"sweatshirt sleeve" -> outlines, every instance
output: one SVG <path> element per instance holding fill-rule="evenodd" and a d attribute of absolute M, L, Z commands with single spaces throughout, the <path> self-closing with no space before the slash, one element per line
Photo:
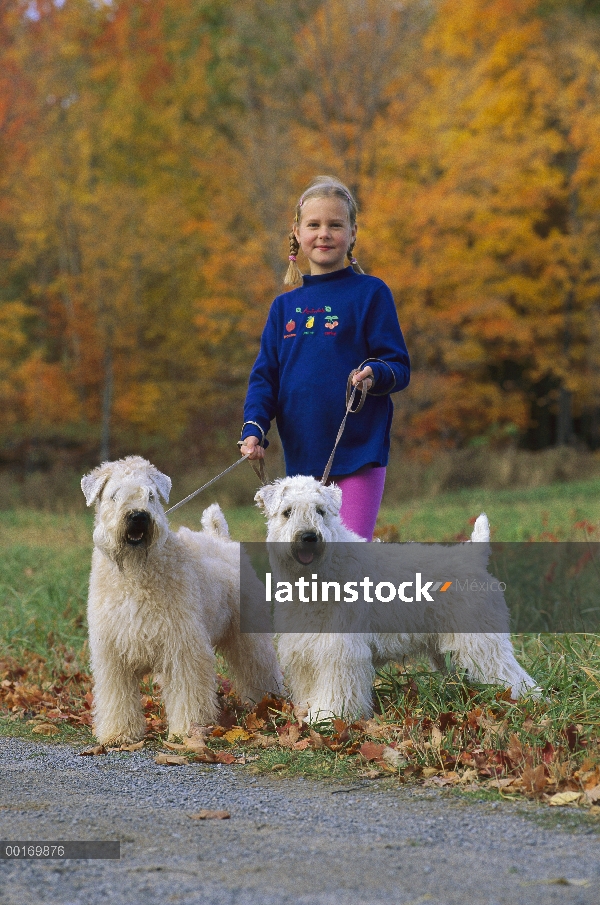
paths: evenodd
<path fill-rule="evenodd" d="M 371 395 L 384 395 L 404 389 L 410 382 L 410 361 L 407 349 L 399 323 L 394 300 L 388 287 L 383 283 L 374 294 L 368 311 L 367 324 L 369 357 L 362 362 L 360 368 L 370 364 L 376 381 Z"/>
<path fill-rule="evenodd" d="M 244 425 L 242 430 L 241 439 L 251 436 L 261 436 L 257 424 L 263 432 L 264 447 L 268 447 L 268 441 L 264 439 L 276 414 L 279 385 L 279 359 L 277 345 L 277 320 L 276 301 L 271 307 L 261 339 L 260 350 L 251 372 L 244 407 Z"/>

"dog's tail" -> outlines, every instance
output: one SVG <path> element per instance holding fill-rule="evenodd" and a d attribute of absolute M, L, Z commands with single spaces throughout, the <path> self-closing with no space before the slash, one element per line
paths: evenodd
<path fill-rule="evenodd" d="M 229 538 L 230 534 L 227 522 L 219 505 L 215 503 L 205 509 L 202 515 L 201 522 L 204 531 L 215 536 Z"/>
<path fill-rule="evenodd" d="M 476 542 L 489 543 L 490 539 L 490 530 L 489 521 L 485 513 L 481 513 L 477 519 L 476 519 L 471 537 L 471 542 Z"/>

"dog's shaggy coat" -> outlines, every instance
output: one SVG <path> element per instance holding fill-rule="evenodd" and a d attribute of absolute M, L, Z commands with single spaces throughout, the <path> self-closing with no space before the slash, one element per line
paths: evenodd
<path fill-rule="evenodd" d="M 363 604 L 303 603 L 275 603 L 275 629 L 279 631 L 278 654 L 294 702 L 308 707 L 311 720 L 335 716 L 358 717 L 372 714 L 372 686 L 375 668 L 410 655 L 427 655 L 436 669 L 445 667 L 445 653 L 451 654 L 453 665 L 466 670 L 472 680 L 509 686 L 515 698 L 536 687 L 535 682 L 516 661 L 508 632 L 508 613 L 502 592 L 485 590 L 494 579 L 486 570 L 489 557 L 489 523 L 483 513 L 476 522 L 471 540 L 481 547 L 481 555 L 460 556 L 460 547 L 437 545 L 410 545 L 410 552 L 417 552 L 430 571 L 423 574 L 449 576 L 468 562 L 472 574 L 461 576 L 483 589 L 478 594 L 463 594 L 455 581 L 433 618 L 443 630 L 393 634 L 383 628 L 390 611 L 387 604 L 372 603 L 367 614 Z M 267 517 L 269 550 L 273 579 L 293 582 L 301 575 L 309 579 L 317 567 L 316 562 L 308 565 L 299 562 L 293 551 L 303 540 L 320 541 L 324 551 L 318 563 L 319 579 L 337 580 L 345 567 L 337 557 L 340 549 L 347 560 L 349 554 L 365 561 L 363 575 L 367 574 L 375 552 L 371 544 L 357 549 L 346 543 L 336 551 L 336 542 L 365 542 L 340 521 L 341 491 L 335 485 L 324 486 L 312 477 L 298 476 L 280 480 L 259 490 L 254 498 Z M 460 632 L 467 616 L 482 629 L 476 633 Z M 339 632 L 339 625 L 359 628 L 353 632 Z M 372 627 L 365 633 L 359 627 L 367 624 Z M 297 629 L 303 622 L 311 631 Z M 351 612 L 339 612 L 343 606 Z M 296 627 L 286 632 L 286 625 Z M 382 631 L 372 630 L 380 624 Z"/>
<path fill-rule="evenodd" d="M 132 456 L 118 461 L 105 463 L 83 478 L 81 484 L 88 506 L 96 504 L 92 566 L 89 588 L 88 617 L 91 660 L 94 683 L 94 732 L 101 743 L 128 743 L 141 739 L 146 731 L 139 686 L 141 677 L 152 672 L 160 682 L 171 736 L 187 734 L 192 723 L 211 724 L 218 716 L 215 649 L 225 654 L 237 691 L 244 700 L 257 701 L 266 693 L 281 692 L 281 674 L 270 636 L 239 633 L 240 546 L 229 539 L 226 521 L 216 503 L 204 511 L 201 533 L 184 528 L 172 533 L 159 498 L 167 501 L 172 481 L 142 457 Z M 258 597 L 265 598 L 261 585 L 257 586 Z"/>

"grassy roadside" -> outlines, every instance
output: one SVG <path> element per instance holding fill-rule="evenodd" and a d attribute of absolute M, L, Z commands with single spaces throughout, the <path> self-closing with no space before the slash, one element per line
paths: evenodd
<path fill-rule="evenodd" d="M 476 793 L 549 800 L 554 794 L 571 793 L 570 803 L 592 815 L 599 809 L 600 765 L 600 638 L 595 635 L 516 635 L 517 656 L 544 689 L 545 699 L 514 704 L 499 689 L 466 685 L 461 676 L 433 675 L 418 663 L 383 671 L 376 685 L 379 716 L 365 724 L 312 727 L 318 738 L 280 701 L 256 719 L 239 708 L 225 682 L 223 689 L 223 724 L 205 742 L 210 752 L 255 772 L 343 779 L 368 775 L 399 782 L 410 781 Z M 91 513 L 81 512 L 55 514 L 24 509 L 0 512 L 0 735 L 62 741 L 84 746 L 93 744 L 90 726 L 91 689 L 87 659 L 85 609 L 91 547 Z M 495 540 L 570 540 L 597 539 L 599 480 L 521 491 L 464 491 L 381 510 L 380 526 L 396 528 L 400 540 L 455 540 L 470 532 L 470 520 L 484 509 L 489 515 Z M 225 509 L 233 538 L 258 541 L 265 536 L 262 516 L 253 506 Z M 162 751 L 165 729 L 159 694 L 151 685 L 144 689 L 150 748 Z M 198 527 L 203 506 L 193 504 L 178 514 L 181 524 Z M 237 727 L 244 734 L 225 735 Z"/>

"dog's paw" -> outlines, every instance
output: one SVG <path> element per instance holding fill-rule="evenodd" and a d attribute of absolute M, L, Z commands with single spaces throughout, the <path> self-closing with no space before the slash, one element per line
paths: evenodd
<path fill-rule="evenodd" d="M 96 736 L 101 745 L 108 747 L 119 747 L 123 745 L 128 745 L 136 743 L 142 740 L 145 736 L 145 732 L 141 733 L 121 732 L 114 732 L 116 733 L 102 734 L 97 734 Z"/>

